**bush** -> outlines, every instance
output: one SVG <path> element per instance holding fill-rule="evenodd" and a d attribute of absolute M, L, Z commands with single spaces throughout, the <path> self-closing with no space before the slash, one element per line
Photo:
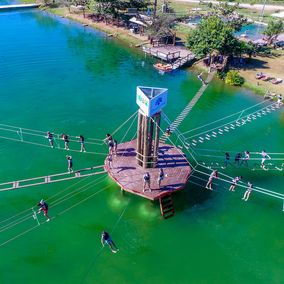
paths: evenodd
<path fill-rule="evenodd" d="M 225 80 L 225 83 L 230 85 L 233 86 L 241 86 L 244 82 L 245 81 L 244 78 L 239 75 L 238 71 L 232 70 L 231 70 L 227 72 Z"/>

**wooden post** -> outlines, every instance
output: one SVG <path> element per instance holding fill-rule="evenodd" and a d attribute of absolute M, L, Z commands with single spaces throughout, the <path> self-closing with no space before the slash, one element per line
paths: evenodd
<path fill-rule="evenodd" d="M 140 112 L 139 110 L 138 114 L 138 118 L 137 131 L 137 153 L 138 159 L 140 159 L 142 158 L 141 153 L 142 147 L 141 149 L 142 143 L 142 130 L 143 124 L 142 126 L 143 120 L 143 116 Z M 138 164 L 141 166 L 142 166 L 142 162 L 138 160 Z"/>
<path fill-rule="evenodd" d="M 161 112 L 157 113 L 155 117 L 156 117 L 155 134 L 154 144 L 153 155 L 153 167 L 156 167 L 158 159 L 159 142 L 160 126 Z"/>

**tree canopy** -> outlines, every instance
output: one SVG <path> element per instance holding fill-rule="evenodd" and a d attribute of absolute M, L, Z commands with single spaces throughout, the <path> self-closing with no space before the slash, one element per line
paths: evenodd
<path fill-rule="evenodd" d="M 284 24 L 282 20 L 274 21 L 276 20 L 271 20 L 268 24 L 268 25 L 265 30 L 264 33 L 268 38 L 268 44 L 271 44 L 276 38 L 277 40 L 278 35 L 284 30 Z"/>
<path fill-rule="evenodd" d="M 239 42 L 233 35 L 233 29 L 225 23 L 217 16 L 211 16 L 201 21 L 197 28 L 191 31 L 188 37 L 188 47 L 194 52 L 196 56 L 200 58 L 212 53 L 214 51 L 218 51 L 220 54 L 229 55 L 233 54 L 236 46 L 238 46 Z"/>

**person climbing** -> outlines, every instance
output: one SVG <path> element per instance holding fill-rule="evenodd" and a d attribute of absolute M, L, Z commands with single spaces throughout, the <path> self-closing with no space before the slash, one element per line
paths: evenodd
<path fill-rule="evenodd" d="M 271 159 L 271 157 L 267 154 L 265 150 L 262 150 L 262 152 L 260 154 L 262 158 L 261 161 L 261 168 L 265 170 L 267 170 L 265 167 L 265 163 L 266 159 Z"/>
<path fill-rule="evenodd" d="M 210 175 L 207 183 L 206 186 L 207 189 L 213 190 L 212 187 L 213 179 L 216 178 L 217 180 L 218 176 L 218 172 L 217 170 L 213 170 L 213 171 Z"/>
<path fill-rule="evenodd" d="M 113 253 L 117 253 L 119 250 L 115 244 L 112 240 L 108 232 L 104 231 L 101 234 L 101 243 L 103 247 L 107 244 Z"/>
<path fill-rule="evenodd" d="M 245 163 L 248 168 L 248 165 L 249 167 L 248 162 L 250 158 L 250 152 L 246 150 L 245 152 L 244 150 L 244 158 L 242 158 L 242 160 L 240 164 L 240 166 Z"/>
<path fill-rule="evenodd" d="M 67 160 L 68 164 L 68 171 L 69 173 L 73 172 L 73 163 L 72 156 L 66 155 Z"/>
<path fill-rule="evenodd" d="M 162 168 L 159 169 L 158 183 L 158 187 L 160 188 L 161 182 L 164 178 L 165 176 L 164 172 Z"/>
<path fill-rule="evenodd" d="M 37 214 L 40 214 L 42 211 L 44 214 L 44 216 L 48 219 L 46 220 L 47 222 L 51 220 L 50 219 L 48 215 L 48 205 L 42 198 L 41 201 L 36 205 L 40 206 L 40 207 Z"/>
<path fill-rule="evenodd" d="M 69 150 L 69 138 L 67 134 L 62 134 L 61 136 L 63 141 L 64 141 L 65 150 Z"/>
<path fill-rule="evenodd" d="M 238 182 L 242 179 L 242 176 L 239 176 L 235 177 L 232 181 L 231 185 L 229 189 L 229 191 L 235 191 L 235 187 L 236 187 Z"/>
<path fill-rule="evenodd" d="M 47 133 L 46 139 L 47 138 L 52 149 L 53 147 L 54 149 L 54 140 L 53 135 L 49 130 Z"/>
<path fill-rule="evenodd" d="M 143 185 L 143 192 L 147 191 L 146 190 L 146 186 L 148 186 L 149 191 L 151 192 L 150 181 L 150 176 L 149 172 L 146 172 L 143 176 L 143 182 L 144 180 Z"/>
<path fill-rule="evenodd" d="M 248 183 L 248 184 L 246 192 L 245 192 L 243 197 L 242 200 L 246 201 L 248 200 L 253 189 L 253 184 L 249 182 Z"/>
<path fill-rule="evenodd" d="M 81 146 L 80 152 L 86 152 L 85 143 L 85 137 L 82 135 L 78 136 L 75 137 L 78 138 L 79 138 L 79 142 Z"/>

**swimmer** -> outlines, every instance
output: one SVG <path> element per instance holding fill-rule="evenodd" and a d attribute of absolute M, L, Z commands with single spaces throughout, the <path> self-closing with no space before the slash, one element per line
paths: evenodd
<path fill-rule="evenodd" d="M 244 158 L 242 158 L 242 162 L 241 162 L 240 166 L 245 163 L 248 168 L 248 162 L 250 158 L 250 152 L 246 150 L 245 152 L 244 150 Z"/>
<path fill-rule="evenodd" d="M 160 168 L 159 171 L 158 183 L 158 187 L 160 188 L 161 182 L 164 178 L 165 176 L 164 172 L 162 168 Z"/>
<path fill-rule="evenodd" d="M 213 171 L 210 175 L 207 183 L 206 186 L 207 189 L 213 190 L 212 187 L 213 179 L 216 178 L 217 180 L 218 176 L 218 172 L 217 170 L 213 170 Z"/>
<path fill-rule="evenodd" d="M 148 186 L 149 191 L 151 192 L 150 181 L 150 176 L 149 172 L 146 172 L 143 176 L 143 192 L 147 191 L 146 190 L 146 186 Z"/>
<path fill-rule="evenodd" d="M 66 155 L 67 160 L 68 164 L 68 171 L 69 173 L 73 172 L 73 163 L 72 156 L 70 156 Z"/>
<path fill-rule="evenodd" d="M 239 177 L 234 178 L 232 181 L 231 185 L 229 189 L 229 191 L 235 191 L 235 188 L 237 184 L 242 178 L 242 176 L 237 176 Z"/>
<path fill-rule="evenodd" d="M 47 222 L 51 220 L 50 219 L 48 215 L 48 205 L 43 199 L 36 205 L 40 206 L 39 211 L 38 209 L 38 214 L 40 214 L 43 210 L 44 216 L 48 219 L 46 220 Z"/>
<path fill-rule="evenodd" d="M 54 140 L 53 135 L 49 130 L 47 133 L 46 139 L 47 138 L 52 149 L 53 147 L 54 149 Z"/>
<path fill-rule="evenodd" d="M 81 147 L 80 152 L 86 152 L 85 143 L 85 139 L 83 135 L 79 135 L 81 136 L 77 136 L 75 137 L 80 139 L 79 140 Z"/>
<path fill-rule="evenodd" d="M 65 150 L 69 150 L 69 139 L 68 135 L 64 134 L 61 135 L 63 141 L 64 141 Z"/>
<path fill-rule="evenodd" d="M 103 247 L 104 247 L 106 243 L 107 244 L 113 253 L 117 253 L 119 250 L 116 246 L 114 242 L 112 240 L 109 234 L 105 231 L 104 230 L 101 234 L 101 242 Z"/>
<path fill-rule="evenodd" d="M 260 153 L 259 153 L 261 156 L 262 157 L 261 162 L 261 168 L 265 170 L 267 170 L 265 167 L 265 163 L 266 159 L 271 159 L 271 157 L 267 154 L 265 150 L 264 150 Z"/>
<path fill-rule="evenodd" d="M 248 181 L 248 186 L 246 192 L 245 192 L 243 197 L 242 200 L 246 201 L 248 200 L 253 189 L 253 184 L 249 182 Z"/>

